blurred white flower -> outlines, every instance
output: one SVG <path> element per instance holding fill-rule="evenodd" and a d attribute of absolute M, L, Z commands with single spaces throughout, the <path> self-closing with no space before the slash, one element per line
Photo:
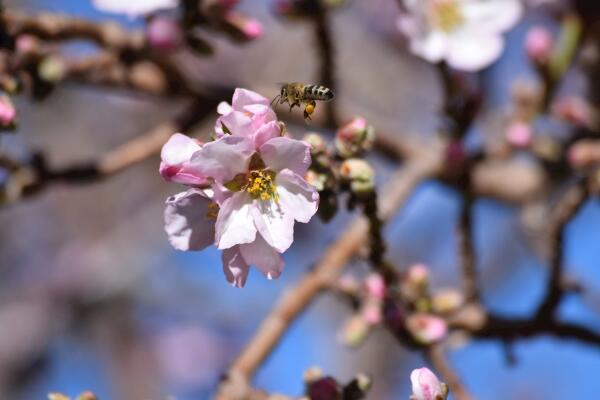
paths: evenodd
<path fill-rule="evenodd" d="M 433 63 L 445 61 L 453 68 L 466 71 L 478 71 L 488 66 L 501 56 L 504 46 L 502 33 L 513 27 L 518 21 L 522 13 L 522 6 L 520 0 L 404 0 L 405 9 L 399 18 L 397 24 L 401 32 L 408 38 L 411 52 Z"/>
<path fill-rule="evenodd" d="M 178 4 L 178 0 L 92 0 L 95 8 L 101 11 L 109 13 L 116 13 L 125 14 L 132 17 L 149 14 L 159 10 L 175 8 Z"/>

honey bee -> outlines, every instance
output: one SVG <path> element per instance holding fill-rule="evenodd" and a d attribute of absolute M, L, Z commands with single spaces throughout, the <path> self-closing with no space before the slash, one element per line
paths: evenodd
<path fill-rule="evenodd" d="M 283 104 L 288 103 L 290 106 L 290 112 L 296 106 L 300 107 L 301 104 L 304 104 L 304 119 L 311 119 L 310 116 L 314 111 L 316 107 L 316 101 L 329 101 L 334 98 L 334 94 L 332 90 L 322 85 L 314 85 L 299 83 L 282 84 L 282 85 L 280 94 L 275 97 L 271 103 Z"/>

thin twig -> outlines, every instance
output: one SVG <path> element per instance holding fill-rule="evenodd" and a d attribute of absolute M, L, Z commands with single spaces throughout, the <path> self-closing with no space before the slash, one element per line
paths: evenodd
<path fill-rule="evenodd" d="M 474 199 L 471 191 L 468 189 L 463 192 L 463 202 L 461 208 L 458 234 L 459 242 L 459 254 L 462 273 L 463 288 L 466 301 L 471 302 L 478 302 L 480 297 L 477 279 L 477 274 L 475 262 L 475 250 L 474 248 L 472 218 Z"/>
<path fill-rule="evenodd" d="M 296 285 L 285 293 L 262 323 L 258 330 L 232 364 L 226 376 L 242 377 L 246 380 L 250 380 L 258 368 L 274 349 L 290 326 L 302 312 L 313 302 L 315 298 L 339 276 L 348 262 L 362 247 L 367 236 L 367 225 L 365 219 L 357 219 L 346 229 L 344 234 L 337 239 L 322 256 L 313 269 Z M 410 161 L 390 179 L 380 202 L 380 211 L 382 219 L 389 219 L 405 202 L 418 184 L 436 173 L 441 164 L 437 158 L 420 157 Z M 221 394 L 231 382 L 226 378 L 220 392 Z M 218 395 L 219 399 L 227 399 Z"/>

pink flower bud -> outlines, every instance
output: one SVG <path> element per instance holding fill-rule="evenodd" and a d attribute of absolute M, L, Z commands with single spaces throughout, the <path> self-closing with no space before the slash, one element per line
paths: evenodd
<path fill-rule="evenodd" d="M 372 273 L 365 279 L 365 286 L 369 295 L 370 296 L 377 299 L 383 299 L 385 295 L 386 289 L 385 282 L 383 278 L 380 274 Z"/>
<path fill-rule="evenodd" d="M 345 292 L 355 292 L 358 288 L 358 283 L 357 279 L 353 276 L 348 274 L 344 274 L 338 281 L 338 285 L 339 289 Z"/>
<path fill-rule="evenodd" d="M 406 283 L 412 286 L 421 287 L 428 285 L 429 274 L 427 265 L 418 263 L 420 264 L 412 264 L 406 272 L 405 279 Z"/>
<path fill-rule="evenodd" d="M 325 152 L 327 148 L 327 144 L 323 137 L 316 133 L 309 133 L 304 136 L 302 140 L 310 144 L 311 148 L 311 154 L 320 154 Z"/>
<path fill-rule="evenodd" d="M 571 123 L 579 127 L 591 127 L 594 123 L 593 111 L 590 105 L 584 100 L 578 97 L 565 97 L 567 98 L 562 98 L 553 104 L 551 108 L 552 114 L 559 118 Z"/>
<path fill-rule="evenodd" d="M 16 110 L 12 102 L 8 96 L 2 95 L 0 98 L 0 123 L 2 127 L 7 127 L 11 126 L 15 123 L 16 115 Z"/>
<path fill-rule="evenodd" d="M 411 400 L 446 400 L 448 393 L 448 387 L 443 383 L 441 383 L 434 373 L 427 368 L 420 368 L 412 371 L 410 377 L 412 385 L 412 393 Z"/>
<path fill-rule="evenodd" d="M 336 134 L 335 144 L 338 154 L 344 158 L 353 157 L 371 149 L 374 141 L 375 135 L 374 128 L 368 124 L 367 120 L 361 117 L 356 117 L 350 122 L 339 129 Z"/>
<path fill-rule="evenodd" d="M 377 302 L 367 302 L 367 304 L 363 307 L 361 312 L 362 316 L 367 323 L 371 325 L 376 325 L 381 323 L 383 317 L 382 314 L 381 305 Z"/>
<path fill-rule="evenodd" d="M 234 11 L 228 11 L 223 18 L 225 22 L 235 27 L 244 35 L 247 40 L 253 40 L 258 38 L 262 36 L 263 32 L 263 28 L 261 23 L 254 19 L 249 18 L 241 14 Z"/>
<path fill-rule="evenodd" d="M 447 324 L 443 319 L 433 314 L 421 313 L 416 313 L 409 316 L 406 321 L 406 327 L 416 341 L 424 345 L 428 345 L 439 341 L 444 338 L 447 332 Z"/>
<path fill-rule="evenodd" d="M 181 29 L 177 23 L 177 22 L 170 18 L 162 16 L 159 16 L 152 18 L 147 27 L 146 33 L 149 44 L 154 48 L 162 51 L 169 52 L 178 49 L 182 42 L 183 35 Z"/>
<path fill-rule="evenodd" d="M 550 60 L 554 45 L 554 41 L 551 33 L 545 28 L 540 26 L 532 27 L 527 34 L 525 41 L 525 49 L 528 56 L 537 64 L 545 64 Z"/>
<path fill-rule="evenodd" d="M 586 139 L 577 142 L 570 147 L 567 154 L 567 159 L 572 168 L 579 169 L 585 169 L 600 164 L 600 140 Z"/>
<path fill-rule="evenodd" d="M 506 138 L 509 144 L 516 148 L 527 148 L 531 145 L 533 137 L 533 132 L 532 128 L 530 124 L 518 121 L 516 121 L 511 123 L 508 127 L 506 131 Z"/>

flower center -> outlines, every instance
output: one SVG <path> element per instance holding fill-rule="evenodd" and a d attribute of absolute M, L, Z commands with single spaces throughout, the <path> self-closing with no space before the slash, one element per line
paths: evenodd
<path fill-rule="evenodd" d="M 429 18 L 432 25 L 447 33 L 452 31 L 462 25 L 465 19 L 456 0 L 431 0 L 429 12 Z"/>
<path fill-rule="evenodd" d="M 276 186 L 274 182 L 275 176 L 275 172 L 265 169 L 261 170 L 251 170 L 247 176 L 248 181 L 244 189 L 253 199 L 270 200 L 278 201 L 279 198 L 276 192 Z"/>

